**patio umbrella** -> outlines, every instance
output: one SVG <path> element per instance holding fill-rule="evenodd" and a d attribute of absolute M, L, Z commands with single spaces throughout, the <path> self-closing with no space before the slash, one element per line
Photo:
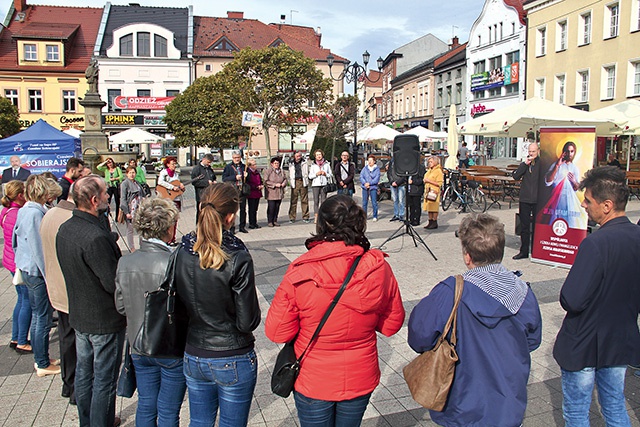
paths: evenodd
<path fill-rule="evenodd" d="M 534 97 L 522 102 L 508 106 L 464 123 L 459 128 L 459 133 L 465 135 L 478 135 L 502 137 L 525 137 L 528 132 L 536 131 L 542 126 L 595 126 L 598 134 L 609 128 L 611 124 L 610 120 L 594 118 L 590 113 L 572 108 L 555 102 Z"/>
<path fill-rule="evenodd" d="M 636 100 L 628 100 L 593 111 L 589 113 L 593 118 L 607 120 L 613 123 L 613 126 L 610 126 L 609 133 L 602 133 L 601 136 L 610 135 L 640 135 L 640 101 Z"/>
<path fill-rule="evenodd" d="M 75 128 L 70 128 L 63 131 L 63 132 L 76 138 L 80 138 L 81 134 L 83 134 L 83 131 L 80 130 Z"/>
<path fill-rule="evenodd" d="M 370 128 L 365 128 L 358 131 L 357 137 L 359 142 L 383 140 L 386 141 L 393 141 L 396 135 L 401 133 L 385 125 L 381 124 L 377 124 Z"/>
<path fill-rule="evenodd" d="M 294 137 L 294 143 L 297 144 L 305 144 L 306 146 L 306 150 L 309 150 L 313 143 L 316 135 L 317 127 L 316 128 L 310 129 L 305 132 L 301 135 Z"/>
<path fill-rule="evenodd" d="M 456 155 L 458 146 L 457 118 L 457 113 L 455 105 L 451 103 L 450 107 L 448 132 L 447 137 L 447 150 L 449 155 L 445 163 L 445 167 L 448 169 L 456 169 L 458 164 Z"/>
<path fill-rule="evenodd" d="M 149 132 L 143 130 L 139 128 L 129 128 L 129 129 L 109 137 L 109 141 L 112 145 L 125 144 L 136 144 L 159 143 L 165 142 L 165 139 L 159 136 Z"/>
<path fill-rule="evenodd" d="M 415 127 L 410 129 L 403 133 L 417 135 L 420 142 L 431 142 L 435 140 L 444 140 L 448 137 L 446 132 L 436 132 L 424 127 L 420 126 Z"/>

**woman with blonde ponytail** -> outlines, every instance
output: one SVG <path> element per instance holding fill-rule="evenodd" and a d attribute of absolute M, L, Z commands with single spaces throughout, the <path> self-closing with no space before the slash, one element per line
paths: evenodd
<path fill-rule="evenodd" d="M 205 189 L 200 198 L 200 214 L 196 232 L 184 236 L 176 260 L 175 280 L 179 297 L 187 308 L 189 323 L 184 359 L 184 371 L 189 392 L 190 420 L 193 426 L 214 425 L 219 411 L 221 426 L 246 426 L 257 377 L 257 359 L 254 349 L 255 338 L 252 332 L 260 323 L 261 315 L 257 296 L 252 258 L 243 242 L 229 231 L 234 223 L 239 206 L 239 195 L 234 186 L 224 183 L 214 183 Z"/>

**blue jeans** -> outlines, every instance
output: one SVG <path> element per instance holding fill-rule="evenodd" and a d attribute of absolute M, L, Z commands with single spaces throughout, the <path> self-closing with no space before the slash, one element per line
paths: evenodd
<path fill-rule="evenodd" d="M 132 354 L 132 359 L 135 369 L 138 393 L 138 402 L 136 416 L 136 427 L 179 426 L 179 416 L 186 389 L 186 384 L 183 369 L 183 359 L 155 358 Z"/>
<path fill-rule="evenodd" d="M 31 323 L 32 315 L 32 311 L 29 298 L 29 292 L 27 286 L 23 284 L 15 286 L 17 294 L 17 300 L 13 312 L 13 319 L 12 336 L 11 340 L 16 342 L 22 346 L 28 344 L 28 335 Z"/>
<path fill-rule="evenodd" d="M 310 398 L 294 391 L 294 398 L 301 427 L 356 427 L 360 426 L 365 411 L 372 393 L 370 393 L 353 399 L 342 401 L 327 401 Z"/>
<path fill-rule="evenodd" d="M 354 193 L 354 190 L 347 188 L 340 188 L 337 190 L 337 194 L 342 194 L 352 197 Z"/>
<path fill-rule="evenodd" d="M 597 386 L 598 398 L 607 427 L 627 427 L 631 425 L 625 404 L 624 387 L 626 366 L 616 366 L 598 369 L 591 367 L 584 368 L 580 371 L 572 372 L 562 369 L 563 411 L 563 416 L 567 427 L 589 427 L 589 413 L 594 382 Z"/>
<path fill-rule="evenodd" d="M 248 418 L 257 378 L 258 363 L 255 351 L 251 350 L 248 354 L 222 358 L 200 358 L 184 353 L 184 372 L 189 393 L 190 421 L 190 427 L 209 427 L 214 425 L 219 407 L 220 411 L 219 427 L 247 426 Z"/>
<path fill-rule="evenodd" d="M 41 276 L 32 276 L 24 272 L 22 274 L 28 291 L 32 314 L 31 325 L 31 339 L 35 362 L 39 368 L 46 368 L 50 365 L 49 350 L 49 335 L 52 325 L 52 317 L 53 309 L 50 303 L 44 278 Z"/>
<path fill-rule="evenodd" d="M 390 187 L 391 191 L 391 197 L 393 201 L 394 205 L 394 216 L 400 219 L 404 219 L 405 215 L 406 186 L 404 185 L 395 186 L 391 185 Z"/>
<path fill-rule="evenodd" d="M 92 334 L 82 333 L 76 330 L 76 346 L 77 358 L 75 382 L 75 393 L 79 418 L 79 426 L 84 427 L 110 427 L 114 426 L 116 391 L 117 383 L 122 357 L 125 330 L 116 333 L 106 334 Z"/>
<path fill-rule="evenodd" d="M 362 188 L 362 206 L 366 215 L 368 208 L 368 201 L 370 197 L 373 211 L 373 218 L 377 218 L 378 214 L 377 193 L 377 189 L 368 189 Z"/>

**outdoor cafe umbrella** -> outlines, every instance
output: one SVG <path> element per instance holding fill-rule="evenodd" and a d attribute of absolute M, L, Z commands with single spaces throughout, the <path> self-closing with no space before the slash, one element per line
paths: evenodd
<path fill-rule="evenodd" d="M 627 100 L 616 104 L 593 111 L 589 113 L 593 118 L 608 120 L 613 123 L 609 128 L 607 133 L 598 134 L 603 136 L 626 135 L 640 135 L 640 101 L 636 100 Z M 627 150 L 626 168 L 628 171 L 630 162 L 630 143 Z"/>
<path fill-rule="evenodd" d="M 359 142 L 363 142 L 368 141 L 368 142 L 381 140 L 388 141 L 393 141 L 396 135 L 401 133 L 385 125 L 381 124 L 377 124 L 372 127 L 363 129 L 358 131 L 357 137 Z"/>
<path fill-rule="evenodd" d="M 457 159 L 456 155 L 458 146 L 457 118 L 457 113 L 455 105 L 451 103 L 450 107 L 449 118 L 449 123 L 447 137 L 447 150 L 449 155 L 445 163 L 445 168 L 450 169 L 455 169 L 458 165 Z"/>
<path fill-rule="evenodd" d="M 444 140 L 448 137 L 446 132 L 436 132 L 424 127 L 420 126 L 416 126 L 403 133 L 410 134 L 418 136 L 421 143 L 428 142 L 435 140 Z"/>
<path fill-rule="evenodd" d="M 297 144 L 305 144 L 307 152 L 310 149 L 314 141 L 316 135 L 317 127 L 316 128 L 310 129 L 298 136 L 294 137 L 294 143 Z"/>
<path fill-rule="evenodd" d="M 109 141 L 112 145 L 127 144 L 136 144 L 159 143 L 165 142 L 165 139 L 159 136 L 149 132 L 143 130 L 139 128 L 129 128 L 129 129 L 109 137 Z"/>
<path fill-rule="evenodd" d="M 501 137 L 525 137 L 528 132 L 535 132 L 542 126 L 594 126 L 598 134 L 611 126 L 610 120 L 594 118 L 590 113 L 536 97 L 534 97 L 522 102 L 505 107 L 485 115 L 475 118 L 460 125 L 459 133 L 465 135 L 477 135 Z"/>

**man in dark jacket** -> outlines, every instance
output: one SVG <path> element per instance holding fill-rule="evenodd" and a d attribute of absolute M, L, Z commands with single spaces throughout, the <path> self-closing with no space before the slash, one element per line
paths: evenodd
<path fill-rule="evenodd" d="M 59 202 L 67 199 L 69 194 L 69 190 L 72 184 L 81 176 L 82 176 L 85 164 L 83 160 L 75 157 L 71 157 L 67 162 L 65 174 L 60 178 L 58 182 L 62 189 L 62 194 L 58 197 L 57 201 Z"/>
<path fill-rule="evenodd" d="M 409 209 L 409 221 L 412 226 L 419 226 L 421 219 L 422 203 L 424 196 L 424 185 L 423 178 L 426 172 L 426 167 L 420 163 L 418 173 L 415 175 L 407 178 L 408 185 L 407 186 L 407 202 Z"/>
<path fill-rule="evenodd" d="M 394 205 L 394 213 L 390 221 L 403 221 L 405 217 L 406 185 L 407 181 L 405 177 L 401 177 L 396 174 L 394 164 L 394 160 L 392 157 L 387 166 L 387 175 L 390 186 L 391 195 Z"/>
<path fill-rule="evenodd" d="M 583 205 L 590 219 L 600 225 L 599 229 L 581 242 L 575 261 L 561 289 L 560 303 L 567 313 L 556 339 L 553 354 L 562 371 L 563 407 L 563 417 L 568 425 L 588 425 L 591 400 L 594 383 L 598 388 L 598 396 L 604 418 L 607 425 L 629 426 L 630 422 L 625 405 L 624 389 L 626 366 L 640 364 L 640 333 L 636 322 L 640 311 L 640 282 L 638 278 L 638 261 L 640 257 L 640 227 L 630 222 L 625 213 L 629 192 L 625 182 L 625 172 L 615 167 L 606 166 L 588 170 L 579 186 L 585 190 Z"/>
<path fill-rule="evenodd" d="M 521 245 L 519 253 L 513 256 L 513 260 L 528 258 L 530 253 L 532 236 L 535 225 L 536 208 L 538 193 L 538 186 L 540 179 L 541 162 L 539 160 L 539 147 L 537 143 L 531 142 L 528 147 L 528 155 L 526 160 L 520 164 L 518 168 L 513 174 L 515 180 L 522 180 L 520 187 L 519 198 L 519 215 L 521 227 Z"/>
<path fill-rule="evenodd" d="M 338 189 L 338 194 L 344 194 L 352 197 L 355 191 L 354 179 L 355 175 L 355 166 L 353 162 L 350 162 L 350 154 L 346 151 L 341 152 L 341 161 L 337 163 L 334 168 L 334 177 L 336 178 Z"/>
<path fill-rule="evenodd" d="M 114 300 L 116 268 L 121 252 L 111 233 L 101 226 L 99 217 L 108 207 L 108 195 L 104 179 L 95 174 L 76 180 L 73 189 L 73 197 L 77 206 L 71 218 L 61 226 L 56 238 L 56 249 L 60 266 L 66 283 L 69 302 L 69 322 L 76 334 L 77 363 L 76 368 L 75 391 L 80 427 L 113 427 L 115 423 L 115 396 L 126 325 L 125 317 L 117 312 Z"/>
<path fill-rule="evenodd" d="M 200 210 L 200 198 L 201 194 L 208 186 L 216 181 L 216 176 L 211 166 L 214 159 L 213 155 L 209 153 L 206 153 L 199 164 L 193 168 L 191 173 L 192 185 L 194 186 L 196 203 L 196 222 L 197 224 Z"/>
<path fill-rule="evenodd" d="M 226 165 L 222 174 L 222 181 L 235 185 L 239 193 L 239 206 L 240 210 L 239 217 L 239 231 L 243 233 L 249 233 L 246 229 L 246 209 L 247 203 L 246 196 L 242 194 L 242 183 L 244 182 L 246 170 L 245 166 L 242 162 L 242 152 L 236 149 L 232 154 L 232 162 Z M 235 226 L 232 226 L 230 230 L 233 234 L 235 231 Z"/>

